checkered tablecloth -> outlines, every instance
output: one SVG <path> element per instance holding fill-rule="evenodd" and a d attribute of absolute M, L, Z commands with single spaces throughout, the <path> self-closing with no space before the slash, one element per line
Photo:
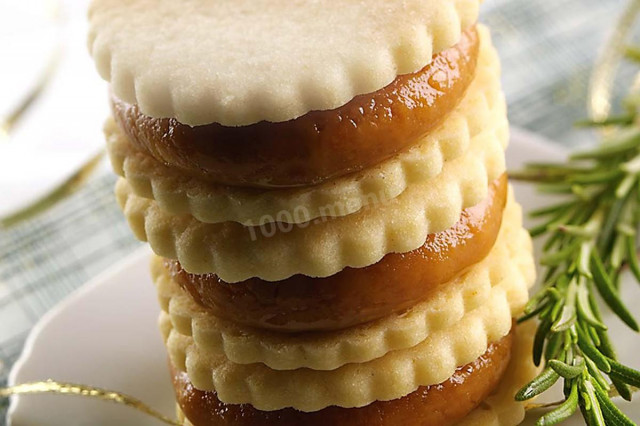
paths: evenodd
<path fill-rule="evenodd" d="M 591 141 L 591 134 L 573 131 L 572 122 L 586 115 L 585 102 L 590 72 L 603 43 L 626 5 L 623 0 L 487 0 L 483 6 L 482 21 L 492 27 L 494 41 L 502 58 L 504 88 L 507 96 L 512 124 L 540 133 L 560 143 L 573 146 Z M 41 216 L 6 230 L 0 230 L 0 385 L 5 381 L 9 370 L 19 355 L 29 331 L 41 316 L 69 293 L 103 270 L 123 259 L 140 245 L 132 236 L 116 204 L 113 194 L 114 176 L 104 171 L 91 178 L 85 187 Z M 618 79 L 616 93 L 623 93 L 635 71 L 634 66 L 624 66 Z M 0 402 L 0 424 L 4 418 Z"/>

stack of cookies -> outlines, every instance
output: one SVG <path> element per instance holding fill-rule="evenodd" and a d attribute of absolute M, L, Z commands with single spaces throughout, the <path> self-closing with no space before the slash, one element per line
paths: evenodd
<path fill-rule="evenodd" d="M 115 193 L 134 234 L 153 248 L 152 272 L 162 309 L 159 322 L 168 350 L 179 415 L 185 425 L 516 425 L 525 411 L 513 398 L 515 391 L 536 374 L 530 360 L 532 333 L 512 321 L 524 307 L 535 276 L 530 241 L 505 174 L 504 150 L 508 140 L 508 122 L 500 82 L 500 65 L 487 28 L 477 23 L 479 0 L 347 0 L 338 4 L 324 0 L 95 0 L 90 11 L 90 49 L 102 77 L 110 82 L 112 113 L 105 126 L 109 154 L 119 178 Z"/>

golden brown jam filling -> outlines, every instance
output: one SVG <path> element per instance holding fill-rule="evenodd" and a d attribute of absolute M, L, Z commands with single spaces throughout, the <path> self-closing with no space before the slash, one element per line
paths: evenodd
<path fill-rule="evenodd" d="M 381 318 L 406 309 L 426 300 L 445 284 L 468 267 L 482 260 L 492 248 L 500 228 L 507 191 L 507 177 L 503 175 L 491 184 L 488 197 L 478 205 L 464 210 L 459 221 L 452 227 L 439 233 L 429 235 L 423 246 L 411 252 L 388 254 L 376 264 L 363 268 L 347 268 L 332 276 L 317 279 L 299 274 L 278 282 L 269 282 L 256 278 L 232 284 L 224 282 L 214 274 L 194 275 L 183 270 L 178 261 L 165 259 L 165 265 L 173 279 L 191 294 L 195 301 L 215 315 L 238 323 L 258 328 L 292 332 L 308 330 L 327 330 L 344 328 Z"/>
<path fill-rule="evenodd" d="M 478 37 L 475 27 L 464 32 L 458 44 L 435 55 L 431 63 L 416 73 L 400 76 L 383 89 L 356 97 L 344 106 L 328 111 L 313 111 L 290 121 L 276 123 L 264 122 L 238 127 L 228 127 L 216 123 L 193 127 L 182 124 L 171 118 L 152 118 L 141 113 L 138 107 L 112 97 L 112 107 L 115 119 L 137 148 L 147 152 L 159 161 L 211 182 L 248 187 L 288 187 L 314 184 L 372 166 L 413 145 L 441 123 L 459 102 L 474 76 L 478 52 Z"/>
<path fill-rule="evenodd" d="M 184 414 L 194 426 L 327 426 L 376 426 L 427 425 L 450 426 L 461 420 L 494 391 L 501 379 L 510 360 L 515 326 L 511 332 L 499 341 L 490 344 L 486 352 L 474 361 L 457 369 L 449 379 L 442 383 L 430 386 L 424 386 L 404 397 L 389 401 L 378 401 L 360 408 L 343 408 L 334 406 L 310 413 L 301 412 L 291 408 L 274 411 L 260 411 L 247 404 L 237 405 L 225 404 L 218 399 L 215 392 L 195 390 L 186 373 L 172 369 L 173 384 L 178 403 Z"/>

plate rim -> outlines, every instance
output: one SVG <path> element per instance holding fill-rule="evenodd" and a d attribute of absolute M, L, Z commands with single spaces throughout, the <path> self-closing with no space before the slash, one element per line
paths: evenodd
<path fill-rule="evenodd" d="M 11 368 L 7 380 L 8 386 L 14 386 L 16 383 L 16 378 L 31 359 L 38 339 L 50 323 L 72 305 L 81 301 L 88 293 L 110 281 L 111 278 L 124 270 L 131 268 L 146 257 L 150 256 L 150 250 L 146 244 L 136 249 L 116 263 L 108 267 L 81 285 L 66 296 L 57 303 L 42 316 L 31 329 L 26 339 L 21 352 L 18 358 Z M 11 396 L 6 415 L 6 422 L 10 423 L 17 405 L 17 398 Z"/>

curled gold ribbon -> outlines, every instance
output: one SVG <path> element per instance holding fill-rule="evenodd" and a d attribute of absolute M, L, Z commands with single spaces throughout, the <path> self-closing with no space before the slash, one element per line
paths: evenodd
<path fill-rule="evenodd" d="M 56 71 L 58 69 L 63 52 L 63 46 L 60 31 L 62 24 L 62 20 L 61 5 L 59 0 L 50 0 L 46 2 L 45 7 L 51 21 L 56 24 L 58 31 L 56 45 L 42 73 L 34 84 L 23 96 L 15 107 L 9 111 L 6 117 L 0 118 L 0 142 L 9 139 L 9 136 L 16 124 L 35 103 L 40 97 L 53 79 Z"/>
<path fill-rule="evenodd" d="M 611 98 L 613 85 L 618 67 L 624 55 L 625 46 L 637 17 L 640 10 L 640 0 L 631 0 L 625 9 L 615 25 L 614 30 L 605 44 L 599 56 L 591 76 L 587 104 L 588 110 L 592 119 L 596 121 L 604 120 L 609 114 L 611 107 Z"/>
<path fill-rule="evenodd" d="M 94 155 L 69 177 L 47 194 L 37 200 L 33 203 L 5 217 L 0 218 L 0 232 L 4 228 L 8 228 L 16 224 L 33 217 L 47 210 L 54 205 L 74 193 L 84 185 L 88 179 L 98 167 L 105 155 L 106 150 L 102 149 Z"/>
<path fill-rule="evenodd" d="M 59 382 L 51 380 L 46 381 L 26 383 L 8 387 L 0 388 L 0 398 L 7 398 L 14 395 L 37 394 L 50 393 L 52 394 L 82 396 L 124 405 L 153 417 L 167 425 L 178 426 L 183 424 L 175 420 L 167 417 L 147 405 L 138 399 L 123 393 L 96 387 L 78 384 Z M 524 406 L 526 411 L 551 408 L 559 405 L 564 401 L 556 401 L 548 403 L 528 403 Z M 609 391 L 610 397 L 614 397 L 619 396 L 615 388 L 612 387 Z M 632 393 L 636 393 L 639 389 L 631 386 Z"/>
<path fill-rule="evenodd" d="M 36 394 L 48 393 L 62 395 L 70 395 L 87 397 L 116 403 L 127 406 L 153 417 L 166 424 L 176 426 L 180 426 L 183 424 L 167 417 L 150 407 L 138 399 L 120 392 L 79 384 L 59 382 L 51 380 L 46 381 L 26 383 L 8 387 L 0 388 L 0 398 L 6 398 L 13 395 Z"/>

